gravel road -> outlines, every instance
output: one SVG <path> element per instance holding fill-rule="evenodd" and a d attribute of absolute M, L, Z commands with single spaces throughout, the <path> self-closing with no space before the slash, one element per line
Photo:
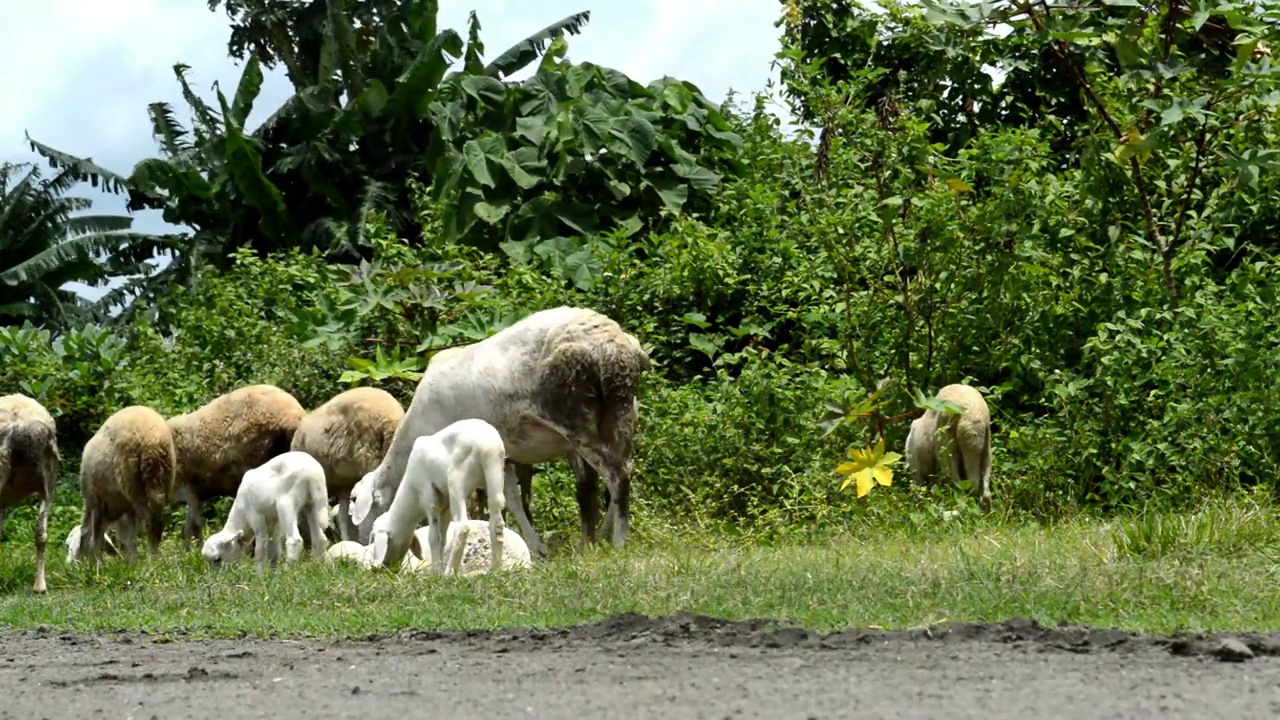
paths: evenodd
<path fill-rule="evenodd" d="M 209 640 L 130 633 L 62 634 L 44 629 L 0 632 L 0 719 L 112 718 L 157 719 L 432 717 L 567 718 L 878 718 L 1262 718 L 1280 714 L 1280 634 L 1176 639 L 1077 627 L 1047 628 L 1022 620 L 909 632 L 849 631 L 826 635 L 759 621 L 729 622 L 689 614 L 656 620 L 626 615 L 568 629 L 452 632 L 412 631 L 340 642 L 236 639 Z"/>

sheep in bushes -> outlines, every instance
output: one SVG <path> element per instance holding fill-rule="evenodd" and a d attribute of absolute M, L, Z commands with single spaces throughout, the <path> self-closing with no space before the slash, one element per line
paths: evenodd
<path fill-rule="evenodd" d="M 309 414 L 299 425 L 292 441 L 291 450 L 306 452 L 318 460 L 324 469 L 329 495 L 339 499 L 336 517 L 340 540 L 355 540 L 358 532 L 350 521 L 349 502 L 351 489 L 362 476 L 376 468 L 388 449 L 405 410 L 392 395 L 383 390 L 370 387 L 359 387 L 340 393 Z"/>
<path fill-rule="evenodd" d="M 502 438 L 497 429 L 484 420 L 472 418 L 454 422 L 437 432 L 416 439 L 408 460 L 404 477 L 388 510 L 374 520 L 371 533 L 373 562 L 389 567 L 398 566 L 409 549 L 417 540 L 414 530 L 424 516 L 430 528 L 428 540 L 432 572 L 457 572 L 462 553 L 460 548 L 448 559 L 444 553 L 444 539 L 451 523 L 467 521 L 466 500 L 475 489 L 485 488 L 488 500 L 491 556 L 494 569 L 502 566 L 504 534 L 504 467 L 506 456 Z M 360 513 L 366 512 L 370 499 L 369 494 L 361 494 L 356 502 Z"/>
<path fill-rule="evenodd" d="M 525 512 L 514 464 L 534 465 L 577 454 L 605 478 L 610 501 L 606 525 L 617 547 L 623 544 L 629 528 L 631 418 L 641 374 L 650 368 L 650 359 L 638 340 L 606 316 L 586 308 L 559 307 L 530 314 L 513 325 L 480 342 L 437 354 L 428 364 L 409 407 L 382 462 L 352 489 L 354 503 L 364 483 L 374 501 L 362 509 L 352 507 L 352 521 L 361 526 L 365 518 L 384 514 L 394 498 L 415 439 L 437 432 L 454 421 L 469 418 L 483 419 L 499 430 L 510 462 L 505 469 L 505 496 L 519 500 L 510 506 L 531 551 L 544 556 L 545 550 Z M 584 502 L 580 499 L 585 540 L 594 541 L 594 522 L 588 525 Z M 587 489 L 579 482 L 580 496 Z"/>
<path fill-rule="evenodd" d="M 55 423 L 51 415 L 38 401 L 21 394 L 0 395 L 0 509 L 8 509 L 31 496 L 36 496 L 40 501 L 35 530 L 36 567 L 33 589 L 35 593 L 46 593 L 45 556 L 48 533 L 48 520 L 55 492 L 60 462 Z"/>
<path fill-rule="evenodd" d="M 959 414 L 930 409 L 911 423 L 903 454 L 916 482 L 923 483 L 932 477 L 940 464 L 948 467 L 952 478 L 957 481 L 968 480 L 983 509 L 990 510 L 991 433 L 989 409 L 981 393 L 968 385 L 953 384 L 943 387 L 937 394 L 938 399 L 955 403 L 965 409 Z"/>
<path fill-rule="evenodd" d="M 278 387 L 260 384 L 243 387 L 218 397 L 193 412 L 169 418 L 168 425 L 172 430 L 178 463 L 174 484 L 174 499 L 187 505 L 187 516 L 182 535 L 189 544 L 200 541 L 204 528 L 203 503 L 211 498 L 234 496 L 244 473 L 289 450 L 296 430 L 307 413 L 293 396 Z"/>
<path fill-rule="evenodd" d="M 164 513 L 172 493 L 176 462 L 176 454 L 172 431 L 159 413 L 145 406 L 129 406 L 111 415 L 83 448 L 80 472 L 80 485 L 84 506 L 81 522 L 82 536 L 78 544 L 78 553 L 93 558 L 104 542 L 107 524 L 119 522 L 127 556 L 131 562 L 137 558 L 137 531 L 140 526 L 146 533 L 151 555 L 158 554 L 163 531 Z"/>
<path fill-rule="evenodd" d="M 303 542 L 298 526 L 299 515 L 307 515 L 312 550 L 315 557 L 323 557 L 325 552 L 324 532 L 329 523 L 329 508 L 324 471 L 319 462 L 306 453 L 290 451 L 244 473 L 224 527 L 205 540 L 200 554 L 212 565 L 223 566 L 245 556 L 251 541 L 259 574 L 269 559 L 273 567 L 278 563 L 282 540 L 286 562 L 292 566 L 301 557 Z"/>

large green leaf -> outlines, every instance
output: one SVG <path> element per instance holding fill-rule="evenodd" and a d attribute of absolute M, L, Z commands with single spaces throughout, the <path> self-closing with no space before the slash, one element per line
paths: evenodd
<path fill-rule="evenodd" d="M 525 38 L 508 49 L 487 65 L 485 69 L 486 74 L 496 77 L 507 77 L 519 71 L 537 59 L 551 39 L 566 33 L 573 35 L 579 34 L 590 18 L 590 11 L 583 11 L 569 16 L 544 28 L 538 32 Z"/>
<path fill-rule="evenodd" d="M 224 122 L 233 123 L 238 128 L 243 128 L 252 109 L 254 103 L 261 90 L 264 79 L 260 64 L 256 56 L 250 56 L 246 63 L 237 87 L 229 113 L 224 110 Z"/>

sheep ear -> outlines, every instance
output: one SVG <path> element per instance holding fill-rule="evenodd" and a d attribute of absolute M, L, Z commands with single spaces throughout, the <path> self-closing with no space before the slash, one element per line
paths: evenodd
<path fill-rule="evenodd" d="M 386 532 L 375 532 L 373 538 L 371 558 L 374 565 L 383 565 L 387 555 L 388 549 L 388 540 Z"/>
<path fill-rule="evenodd" d="M 411 539 L 409 549 L 412 554 L 420 561 L 424 560 L 424 555 L 419 538 L 416 533 L 411 536 Z"/>
<path fill-rule="evenodd" d="M 244 530 L 237 530 L 231 539 L 233 543 L 242 543 L 244 536 Z"/>

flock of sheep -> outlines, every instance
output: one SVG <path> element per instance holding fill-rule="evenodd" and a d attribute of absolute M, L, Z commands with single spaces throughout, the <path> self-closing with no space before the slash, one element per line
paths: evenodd
<path fill-rule="evenodd" d="M 132 405 L 111 415 L 83 449 L 80 483 L 84 506 L 81 523 L 67 538 L 68 560 L 117 552 L 106 528 L 115 525 L 130 561 L 136 560 L 138 528 L 144 529 L 153 556 L 161 543 L 164 513 L 173 502 L 187 505 L 184 539 L 190 547 L 203 536 L 203 503 L 216 497 L 234 497 L 225 525 L 203 542 L 200 553 L 211 565 L 222 566 L 252 553 L 259 567 L 296 562 L 308 544 L 314 556 L 358 561 L 361 565 L 465 573 L 525 566 L 546 551 L 531 523 L 532 465 L 567 458 L 575 475 L 583 541 L 594 542 L 599 519 L 598 480 L 604 477 L 608 501 L 604 531 L 620 548 L 628 535 L 632 443 L 638 421 L 636 390 L 651 361 L 639 341 L 606 316 L 585 308 L 562 307 L 535 312 L 483 341 L 438 352 L 430 359 L 407 411 L 388 393 L 371 387 L 344 391 L 309 414 L 288 392 L 270 385 L 252 385 L 221 395 L 194 411 L 166 419 L 150 408 Z M 36 400 L 15 393 L 0 397 L 0 531 L 9 508 L 28 497 L 37 496 L 35 593 L 44 593 L 47 525 L 60 463 L 54 419 Z M 965 385 L 950 385 L 938 394 L 967 408 L 961 416 L 930 411 L 912 423 L 905 454 L 918 479 L 926 479 L 946 454 L 953 478 L 970 478 L 985 505 L 989 501 L 990 443 L 989 413 L 981 394 Z M 467 504 L 474 494 L 488 513 L 488 524 L 468 518 Z M 524 537 L 505 527 L 502 513 L 510 509 Z"/>

